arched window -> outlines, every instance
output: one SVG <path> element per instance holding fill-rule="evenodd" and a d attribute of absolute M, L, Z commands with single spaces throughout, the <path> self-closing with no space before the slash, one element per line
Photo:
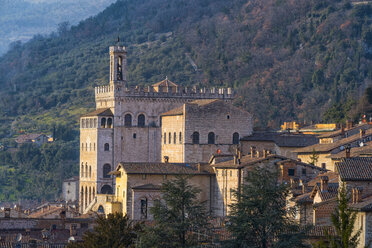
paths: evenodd
<path fill-rule="evenodd" d="M 173 136 L 174 134 L 173 139 L 173 143 L 176 144 L 176 139 L 177 141 L 176 136 L 176 132 L 174 132 Z"/>
<path fill-rule="evenodd" d="M 104 210 L 103 206 L 101 204 L 98 209 L 98 213 L 104 214 L 105 213 Z"/>
<path fill-rule="evenodd" d="M 101 189 L 101 194 L 112 194 L 113 192 L 112 187 L 108 185 L 104 185 Z"/>
<path fill-rule="evenodd" d="M 124 125 L 127 127 L 131 127 L 132 125 L 132 115 L 130 114 L 126 114 L 124 117 Z"/>
<path fill-rule="evenodd" d="M 101 121 L 101 128 L 105 128 L 106 126 L 106 118 L 102 118 Z"/>
<path fill-rule="evenodd" d="M 84 143 L 82 143 L 82 152 L 84 149 Z"/>
<path fill-rule="evenodd" d="M 182 132 L 179 132 L 179 142 L 181 145 L 182 141 Z"/>
<path fill-rule="evenodd" d="M 93 128 L 93 119 L 89 119 L 89 127 L 92 128 Z"/>
<path fill-rule="evenodd" d="M 104 164 L 103 169 L 103 178 L 110 178 L 110 175 L 108 174 L 111 170 L 111 168 L 110 164 Z"/>
<path fill-rule="evenodd" d="M 110 144 L 106 143 L 104 145 L 104 151 L 109 151 L 109 145 Z"/>
<path fill-rule="evenodd" d="M 166 133 L 164 133 L 164 144 L 166 144 Z"/>
<path fill-rule="evenodd" d="M 86 162 L 85 169 L 85 177 L 88 177 L 88 166 Z"/>
<path fill-rule="evenodd" d="M 112 118 L 108 118 L 107 121 L 107 128 L 112 128 Z"/>
<path fill-rule="evenodd" d="M 86 151 L 88 151 L 88 143 L 85 144 L 86 148 Z"/>
<path fill-rule="evenodd" d="M 93 126 L 95 129 L 97 126 L 97 119 L 95 118 L 93 122 L 94 125 Z"/>
<path fill-rule="evenodd" d="M 208 144 L 215 144 L 215 136 L 214 132 L 210 132 L 209 134 L 208 132 Z"/>
<path fill-rule="evenodd" d="M 170 145 L 171 143 L 171 132 L 169 132 L 169 134 L 168 141 Z"/>
<path fill-rule="evenodd" d="M 141 113 L 138 117 L 138 127 L 144 127 L 145 125 L 145 116 L 142 114 Z"/>
<path fill-rule="evenodd" d="M 82 128 L 85 128 L 85 119 L 82 119 Z"/>
<path fill-rule="evenodd" d="M 199 133 L 198 132 L 194 132 L 192 135 L 192 143 L 195 144 L 199 144 Z"/>
<path fill-rule="evenodd" d="M 239 133 L 235 132 L 233 135 L 233 144 L 239 144 Z"/>
<path fill-rule="evenodd" d="M 89 203 L 90 203 L 92 198 L 91 197 L 91 187 L 89 187 Z"/>
<path fill-rule="evenodd" d="M 91 171 L 91 166 L 89 166 L 89 176 L 91 179 L 91 175 L 92 169 Z"/>
<path fill-rule="evenodd" d="M 84 177 L 84 165 L 82 161 L 81 168 L 81 177 Z"/>

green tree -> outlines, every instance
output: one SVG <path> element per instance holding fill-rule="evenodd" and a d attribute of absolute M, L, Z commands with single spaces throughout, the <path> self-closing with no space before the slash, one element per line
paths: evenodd
<path fill-rule="evenodd" d="M 355 231 L 356 212 L 351 209 L 348 205 L 349 199 L 345 183 L 343 183 L 339 191 L 338 197 L 337 201 L 338 203 L 337 207 L 331 216 L 332 223 L 334 228 L 335 228 L 336 234 L 334 237 L 326 233 L 326 239 L 319 242 L 313 245 L 313 247 L 320 248 L 356 248 L 359 242 L 359 237 L 362 231 L 360 230 Z"/>
<path fill-rule="evenodd" d="M 277 173 L 268 170 L 264 168 L 255 168 L 247 174 L 246 182 L 242 187 L 241 191 L 236 191 L 234 194 L 238 200 L 231 205 L 231 212 L 229 216 L 229 224 L 228 228 L 233 235 L 234 239 L 228 242 L 231 247 L 255 247 L 259 248 L 278 247 L 306 247 L 302 241 L 304 234 L 300 231 L 300 227 L 293 221 L 294 209 L 286 206 L 286 199 L 289 193 L 288 185 L 278 184 L 277 179 Z"/>
<path fill-rule="evenodd" d="M 95 222 L 94 230 L 86 232 L 83 236 L 83 243 L 73 243 L 69 244 L 68 248 L 124 248 L 135 247 L 135 243 L 137 238 L 137 233 L 140 232 L 141 228 L 139 224 L 135 224 L 129 220 L 129 218 L 121 213 L 117 213 L 113 214 L 109 214 L 107 217 L 103 216 L 98 216 Z"/>
<path fill-rule="evenodd" d="M 203 203 L 198 200 L 197 197 L 201 190 L 188 184 L 188 177 L 183 177 L 179 176 L 176 179 L 165 182 L 162 186 L 162 200 L 155 201 L 154 206 L 150 211 L 152 213 L 154 220 L 154 225 L 150 227 L 146 227 L 140 239 L 140 247 L 160 247 L 164 248 L 183 247 L 189 247 L 195 244 L 196 240 L 192 231 L 201 232 L 207 227 L 207 214 Z"/>
<path fill-rule="evenodd" d="M 314 148 L 312 154 L 309 158 L 310 158 L 310 162 L 309 163 L 313 165 L 316 165 L 317 161 L 318 163 L 319 156 L 316 152 Z"/>

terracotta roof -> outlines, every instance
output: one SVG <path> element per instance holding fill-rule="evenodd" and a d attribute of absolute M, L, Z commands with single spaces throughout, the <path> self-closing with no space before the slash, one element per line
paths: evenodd
<path fill-rule="evenodd" d="M 251 158 L 251 156 L 249 155 L 244 156 L 240 159 L 240 163 L 238 164 L 234 164 L 234 160 L 230 160 L 214 164 L 210 165 L 216 168 L 236 168 L 236 169 L 245 167 L 246 166 L 253 165 L 267 160 L 274 159 L 287 160 L 288 158 L 283 156 L 272 154 L 273 155 L 268 155 L 266 158 L 262 157 L 257 157 Z"/>
<path fill-rule="evenodd" d="M 313 203 L 313 199 L 311 197 L 311 192 L 303 194 L 302 194 L 294 198 L 294 201 L 301 204 L 302 203 Z"/>
<path fill-rule="evenodd" d="M 319 136 L 319 138 L 329 138 L 336 137 L 342 135 L 342 130 L 340 129 L 329 133 L 324 134 Z M 369 124 L 360 124 L 362 125 L 357 125 L 349 129 L 345 129 L 344 132 L 347 133 L 353 130 L 363 128 L 369 128 Z"/>
<path fill-rule="evenodd" d="M 152 85 L 153 87 L 157 87 L 161 86 L 166 87 L 170 86 L 174 87 L 178 86 L 178 85 L 171 81 L 167 78 L 159 82 Z"/>
<path fill-rule="evenodd" d="M 337 141 L 333 143 L 325 144 L 317 144 L 310 146 L 302 148 L 297 149 L 293 152 L 302 153 L 310 153 L 314 151 L 317 152 L 328 152 L 334 149 L 359 140 L 360 139 L 360 134 L 356 134 L 351 136 Z M 365 133 L 364 137 L 372 135 L 372 129 L 368 129 Z"/>
<path fill-rule="evenodd" d="M 101 108 L 96 110 L 81 116 L 82 117 L 99 116 L 113 116 L 113 114 L 110 108 Z"/>
<path fill-rule="evenodd" d="M 327 171 L 329 172 L 322 173 L 318 175 L 313 179 L 307 183 L 308 186 L 313 187 L 318 183 L 321 181 L 321 177 L 323 176 L 327 176 L 328 178 L 328 182 L 331 183 L 338 183 L 339 179 L 339 178 L 338 174 L 332 171 Z"/>
<path fill-rule="evenodd" d="M 23 134 L 25 135 L 21 135 L 16 138 L 15 141 L 18 143 L 32 142 L 32 140 L 34 140 L 39 137 L 43 135 L 46 136 L 43 134 Z"/>
<path fill-rule="evenodd" d="M 372 158 L 370 157 L 354 157 L 352 158 L 345 158 L 340 161 L 341 162 L 336 163 L 336 170 L 339 174 L 342 181 L 372 181 Z"/>
<path fill-rule="evenodd" d="M 263 133 L 254 133 L 250 136 L 246 136 L 241 139 L 243 141 L 264 141 L 273 142 L 280 147 L 304 147 L 312 145 L 318 143 L 318 139 L 317 137 L 313 135 L 295 134 L 284 133 L 270 132 L 267 132 Z"/>
<path fill-rule="evenodd" d="M 364 212 L 372 212 L 372 196 L 368 196 L 370 197 L 363 198 L 362 201 L 354 204 L 351 204 L 350 206 L 352 209 Z"/>
<path fill-rule="evenodd" d="M 216 99 L 204 99 L 202 100 L 197 100 L 187 103 L 188 104 L 193 104 L 198 106 L 196 107 L 203 107 L 209 104 L 217 102 L 223 102 L 223 101 Z M 179 115 L 183 115 L 184 109 L 184 107 L 182 106 L 175 108 L 160 115 L 163 116 L 168 116 Z"/>
<path fill-rule="evenodd" d="M 362 147 L 354 147 L 350 149 L 350 156 L 353 157 L 361 156 L 362 155 L 372 157 L 372 142 L 368 142 Z M 341 151 L 333 155 L 332 153 L 330 156 L 330 158 L 335 159 L 340 159 L 345 157 L 346 156 L 345 151 Z"/>
<path fill-rule="evenodd" d="M 121 162 L 116 169 L 117 172 L 122 167 L 127 174 L 158 174 L 162 175 L 166 174 L 181 175 L 195 175 L 200 174 L 209 175 L 214 174 L 213 170 L 207 163 L 200 164 L 201 170 L 198 170 L 198 164 L 194 163 L 139 163 Z"/>
<path fill-rule="evenodd" d="M 306 236 L 311 237 L 325 237 L 326 235 L 327 232 L 329 234 L 327 235 L 335 236 L 338 234 L 333 226 L 313 226 L 306 232 Z"/>

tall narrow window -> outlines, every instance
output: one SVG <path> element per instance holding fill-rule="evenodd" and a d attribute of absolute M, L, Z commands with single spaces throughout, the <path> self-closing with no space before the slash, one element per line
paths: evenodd
<path fill-rule="evenodd" d="M 81 177 L 84 177 L 84 165 L 82 162 L 81 167 Z"/>
<path fill-rule="evenodd" d="M 170 145 L 171 143 L 171 132 L 169 132 L 169 134 L 168 141 Z"/>
<path fill-rule="evenodd" d="M 239 144 L 239 133 L 235 132 L 233 135 L 233 144 Z"/>
<path fill-rule="evenodd" d="M 89 143 L 89 151 L 93 150 L 92 149 L 91 143 Z"/>
<path fill-rule="evenodd" d="M 106 118 L 102 118 L 101 121 L 101 128 L 105 128 L 106 126 Z"/>
<path fill-rule="evenodd" d="M 122 57 L 120 56 L 118 56 L 117 67 L 117 80 L 121 80 L 123 79 L 122 74 Z"/>
<path fill-rule="evenodd" d="M 163 136 L 164 140 L 164 144 L 166 144 L 166 133 L 164 131 L 164 138 Z"/>
<path fill-rule="evenodd" d="M 141 199 L 141 219 L 147 219 L 147 199 L 145 198 L 146 199 Z"/>
<path fill-rule="evenodd" d="M 93 126 L 93 119 L 89 119 L 89 127 L 92 128 Z"/>
<path fill-rule="evenodd" d="M 103 167 L 103 177 L 106 178 L 110 178 L 110 175 L 108 174 L 111 170 L 111 168 L 110 164 L 105 164 Z"/>
<path fill-rule="evenodd" d="M 124 125 L 127 127 L 131 127 L 132 125 L 132 115 L 130 114 L 126 114 L 124 117 Z"/>
<path fill-rule="evenodd" d="M 106 143 L 104 145 L 104 151 L 109 151 L 109 145 L 110 144 Z"/>
<path fill-rule="evenodd" d="M 85 119 L 82 119 L 82 128 L 85 128 Z"/>
<path fill-rule="evenodd" d="M 192 143 L 195 144 L 199 144 L 199 133 L 198 132 L 194 132 L 192 135 Z"/>
<path fill-rule="evenodd" d="M 91 175 L 92 171 L 91 166 L 89 166 L 89 178 L 91 178 Z"/>
<path fill-rule="evenodd" d="M 84 149 L 84 143 L 82 143 L 82 152 Z"/>
<path fill-rule="evenodd" d="M 211 133 L 208 133 L 208 144 L 215 144 L 215 134 L 213 132 L 209 132 Z"/>
<path fill-rule="evenodd" d="M 176 136 L 176 132 L 174 132 L 174 134 L 172 135 L 174 135 L 173 139 L 173 143 L 176 144 L 176 139 L 177 141 Z"/>
<path fill-rule="evenodd" d="M 112 128 L 112 118 L 108 118 L 107 121 L 107 128 Z"/>
<path fill-rule="evenodd" d="M 88 143 L 84 144 L 86 145 L 86 151 L 88 151 Z"/>
<path fill-rule="evenodd" d="M 182 132 L 179 132 L 179 144 L 182 144 Z"/>
<path fill-rule="evenodd" d="M 138 127 L 144 127 L 145 125 L 145 116 L 142 114 L 141 113 L 138 117 Z"/>
<path fill-rule="evenodd" d="M 88 177 L 88 166 L 86 162 L 85 169 L 85 177 Z"/>

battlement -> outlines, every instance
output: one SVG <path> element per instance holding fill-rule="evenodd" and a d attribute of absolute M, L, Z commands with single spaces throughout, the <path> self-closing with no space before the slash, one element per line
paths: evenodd
<path fill-rule="evenodd" d="M 160 86 L 147 86 L 143 87 L 139 86 L 132 86 L 121 89 L 121 92 L 116 92 L 115 95 L 125 97 L 142 97 L 169 98 L 181 98 L 204 99 L 234 99 L 234 93 L 232 88 L 200 88 L 195 86 L 191 87 L 171 86 L 166 87 Z M 114 85 L 109 85 L 107 86 L 101 86 L 95 87 L 95 98 L 103 98 L 113 96 L 114 90 Z"/>
<path fill-rule="evenodd" d="M 109 49 L 110 53 L 113 52 L 126 52 L 126 47 L 122 46 L 110 46 Z"/>

